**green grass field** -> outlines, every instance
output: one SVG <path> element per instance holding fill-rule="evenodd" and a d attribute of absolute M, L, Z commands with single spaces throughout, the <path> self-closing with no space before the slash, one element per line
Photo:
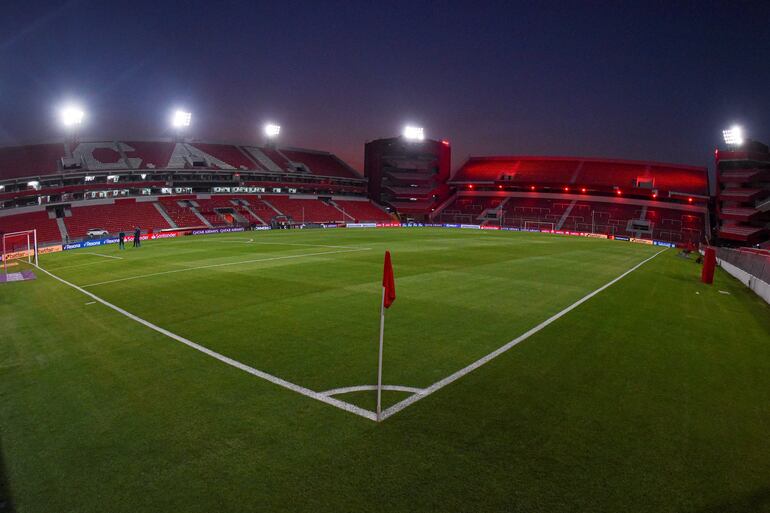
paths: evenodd
<path fill-rule="evenodd" d="M 720 270 L 712 287 L 698 282 L 700 267 L 668 249 L 490 362 L 414 402 L 379 423 L 260 378 L 168 337 L 41 271 L 34 282 L 0 284 L 0 490 L 5 512 L 171 512 L 287 511 L 770 512 L 770 307 Z M 661 248 L 611 241 L 524 233 L 416 228 L 406 229 L 249 232 L 146 242 L 141 249 L 102 247 L 40 256 L 40 265 L 54 275 L 151 324 L 233 360 L 314 393 L 375 383 L 383 252 L 392 251 L 398 298 L 386 314 L 384 384 L 425 389 L 494 351 L 659 252 Z M 375 392 L 368 390 L 333 395 L 361 412 L 375 409 Z M 411 397 L 411 391 L 385 391 L 386 408 Z"/>

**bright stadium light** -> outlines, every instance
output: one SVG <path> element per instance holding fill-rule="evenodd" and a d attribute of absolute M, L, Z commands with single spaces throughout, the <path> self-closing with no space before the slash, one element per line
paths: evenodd
<path fill-rule="evenodd" d="M 181 110 L 177 110 L 173 113 L 172 120 L 172 126 L 179 129 L 180 128 L 188 127 L 191 123 L 191 119 L 192 113 Z"/>
<path fill-rule="evenodd" d="M 60 113 L 60 117 L 63 125 L 67 127 L 79 126 L 82 122 L 84 117 L 84 111 L 79 107 L 75 105 L 68 105 L 61 109 Z"/>
<path fill-rule="evenodd" d="M 269 138 L 274 138 L 279 135 L 281 130 L 281 126 L 273 123 L 266 123 L 263 128 L 264 134 Z"/>
<path fill-rule="evenodd" d="M 738 125 L 734 125 L 729 129 L 723 131 L 723 135 L 725 143 L 731 146 L 739 146 L 743 144 L 744 140 L 743 131 L 742 127 Z"/>
<path fill-rule="evenodd" d="M 421 127 L 406 125 L 403 130 L 403 137 L 408 140 L 421 141 L 425 139 L 423 126 Z"/>

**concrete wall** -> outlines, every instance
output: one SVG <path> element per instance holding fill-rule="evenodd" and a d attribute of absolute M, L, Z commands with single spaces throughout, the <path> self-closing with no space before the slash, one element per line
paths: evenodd
<path fill-rule="evenodd" d="M 743 270 L 728 262 L 717 258 L 718 265 L 729 274 L 737 279 L 752 290 L 769 304 L 770 304 L 770 284 L 765 282 Z"/>

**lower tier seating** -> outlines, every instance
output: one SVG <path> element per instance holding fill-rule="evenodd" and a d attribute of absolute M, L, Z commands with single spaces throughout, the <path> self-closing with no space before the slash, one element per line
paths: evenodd
<path fill-rule="evenodd" d="M 487 209 L 494 208 L 504 201 L 502 223 L 507 226 L 526 228 L 554 229 L 603 233 L 611 235 L 657 239 L 672 242 L 701 242 L 706 236 L 705 217 L 703 213 L 659 206 L 649 207 L 621 202 L 609 202 L 531 197 L 490 197 L 465 195 L 457 198 L 437 216 L 436 221 L 446 223 L 496 224 L 501 221 L 498 215 L 481 216 Z"/>
<path fill-rule="evenodd" d="M 317 199 L 296 199 L 285 196 L 270 196 L 265 198 L 274 207 L 286 215 L 291 217 L 295 222 L 305 222 L 328 223 L 345 221 L 345 216 L 341 211 Z"/>
<path fill-rule="evenodd" d="M 90 228 L 99 228 L 104 229 L 113 234 L 121 231 L 130 232 L 138 225 L 143 231 L 150 230 L 170 229 L 171 227 L 158 211 L 152 202 L 137 202 L 133 199 L 125 199 L 123 200 L 116 200 L 114 204 L 106 204 L 71 208 L 73 216 L 65 218 L 65 223 L 70 238 L 84 237 Z"/>
<path fill-rule="evenodd" d="M 38 211 L 29 213 L 14 215 L 0 217 L 0 232 L 5 233 L 11 233 L 26 230 L 38 229 L 38 243 L 56 242 L 60 242 L 62 238 L 57 223 L 55 219 L 50 219 L 47 211 Z"/>

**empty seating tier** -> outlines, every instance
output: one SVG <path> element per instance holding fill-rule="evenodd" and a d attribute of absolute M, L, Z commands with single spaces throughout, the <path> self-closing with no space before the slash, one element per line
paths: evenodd
<path fill-rule="evenodd" d="M 106 204 L 77 207 L 72 207 L 72 217 L 66 217 L 64 221 L 70 238 L 84 237 L 89 229 L 96 228 L 107 230 L 111 235 L 121 231 L 130 232 L 137 226 L 144 230 L 154 230 L 167 229 L 171 227 L 151 202 L 138 202 L 132 199 L 116 200 L 114 204 Z"/>

